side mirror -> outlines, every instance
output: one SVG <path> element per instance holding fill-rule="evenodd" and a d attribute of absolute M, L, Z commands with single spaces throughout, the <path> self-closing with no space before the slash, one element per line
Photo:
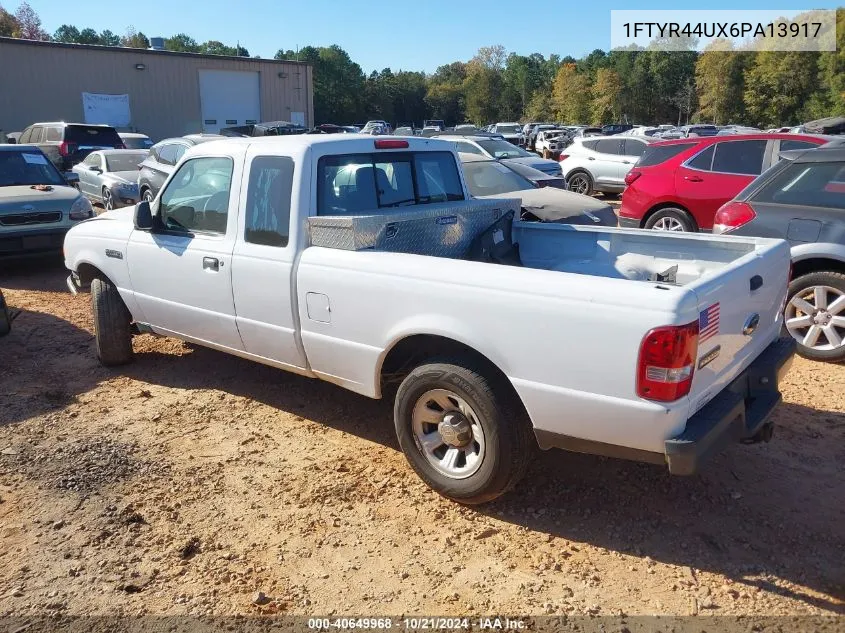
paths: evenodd
<path fill-rule="evenodd" d="M 88 167 L 89 170 L 96 173 L 102 173 L 102 169 L 98 166 L 94 165 L 92 165 Z"/>
<path fill-rule="evenodd" d="M 144 200 L 137 204 L 134 211 L 134 226 L 136 230 L 150 231 L 153 226 L 153 218 L 149 202 Z"/>
<path fill-rule="evenodd" d="M 73 186 L 77 186 L 79 182 L 79 175 L 74 172 L 67 172 L 63 174 L 66 181 L 69 185 Z"/>

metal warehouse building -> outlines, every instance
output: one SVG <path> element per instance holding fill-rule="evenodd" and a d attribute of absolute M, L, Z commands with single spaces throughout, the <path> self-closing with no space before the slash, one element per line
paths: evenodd
<path fill-rule="evenodd" d="M 21 131 L 30 124 L 43 121 L 59 121 L 112 124 L 122 131 L 138 131 L 149 135 L 153 140 L 199 132 L 217 132 L 219 128 L 262 121 L 284 120 L 313 126 L 312 67 L 306 63 L 114 47 L 68 44 L 0 38 L 0 129 L 4 133 Z"/>

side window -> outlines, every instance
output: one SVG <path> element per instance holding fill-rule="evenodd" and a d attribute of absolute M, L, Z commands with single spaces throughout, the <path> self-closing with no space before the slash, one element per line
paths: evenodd
<path fill-rule="evenodd" d="M 687 166 L 693 169 L 704 171 L 711 171 L 715 146 L 711 145 L 688 161 Z"/>
<path fill-rule="evenodd" d="M 207 157 L 189 160 L 180 167 L 161 195 L 159 214 L 163 226 L 170 231 L 189 233 L 196 232 L 216 234 L 225 234 L 226 230 L 233 164 L 230 158 Z"/>
<path fill-rule="evenodd" d="M 87 156 L 83 162 L 87 166 L 100 166 L 100 155 L 96 153 L 92 153 Z"/>
<path fill-rule="evenodd" d="M 791 205 L 808 206 L 845 210 L 845 162 L 793 163 L 772 179 L 754 196 L 754 201 Z"/>
<path fill-rule="evenodd" d="M 597 142 L 595 150 L 600 153 L 614 155 L 618 155 L 620 150 L 620 141 L 617 139 L 602 139 Z"/>
<path fill-rule="evenodd" d="M 47 127 L 46 132 L 45 141 L 50 142 L 61 142 L 62 138 L 61 130 L 57 127 Z"/>
<path fill-rule="evenodd" d="M 457 151 L 461 152 L 474 154 L 479 155 L 484 155 L 484 152 L 482 150 L 471 143 L 461 141 L 457 141 Z"/>
<path fill-rule="evenodd" d="M 800 150 L 805 150 L 814 148 L 819 146 L 817 144 L 806 141 L 794 140 L 780 140 L 780 146 L 779 151 Z"/>
<path fill-rule="evenodd" d="M 277 247 L 287 246 L 289 237 L 291 196 L 293 181 L 294 164 L 292 158 L 279 156 L 261 156 L 253 159 L 251 163 L 246 208 L 244 240 L 249 243 Z"/>
<path fill-rule="evenodd" d="M 34 144 L 43 142 L 43 128 L 39 127 L 34 127 L 32 130 L 30 142 Z"/>
<path fill-rule="evenodd" d="M 588 149 L 594 151 L 596 151 L 596 147 L 598 142 L 598 140 L 593 140 L 589 141 L 586 141 L 582 143 L 583 146 Z"/>
<path fill-rule="evenodd" d="M 28 144 L 30 141 L 32 133 L 32 128 L 27 128 L 22 134 L 19 140 L 19 144 Z"/>
<path fill-rule="evenodd" d="M 173 144 L 165 144 L 159 150 L 158 155 L 160 163 L 168 165 L 175 165 L 176 161 L 177 145 Z"/>
<path fill-rule="evenodd" d="M 746 175 L 761 175 L 767 140 L 747 140 L 745 141 L 721 142 L 716 145 L 712 169 L 715 172 Z"/>
<path fill-rule="evenodd" d="M 635 156 L 640 157 L 644 152 L 647 145 L 643 142 L 632 139 L 624 139 L 624 155 L 629 156 Z"/>
<path fill-rule="evenodd" d="M 179 144 L 175 144 L 175 159 L 173 164 L 177 164 L 187 150 L 186 146 Z"/>

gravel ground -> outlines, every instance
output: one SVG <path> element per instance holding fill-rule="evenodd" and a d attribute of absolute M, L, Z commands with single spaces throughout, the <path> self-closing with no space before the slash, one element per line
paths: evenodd
<path fill-rule="evenodd" d="M 845 615 L 845 367 L 797 360 L 787 379 L 772 443 L 731 447 L 696 478 L 671 478 L 659 467 L 554 451 L 540 454 L 522 485 L 501 500 L 477 509 L 446 502 L 424 486 L 408 468 L 393 435 L 390 406 L 333 387 L 174 340 L 146 336 L 135 338 L 136 362 L 115 371 L 100 367 L 94 356 L 88 295 L 71 297 L 64 288 L 65 270 L 51 261 L 30 261 L 0 272 L 0 283 L 10 305 L 23 311 L 0 346 L 0 615 L 81 614 L 137 615 L 372 614 L 814 615 Z"/>

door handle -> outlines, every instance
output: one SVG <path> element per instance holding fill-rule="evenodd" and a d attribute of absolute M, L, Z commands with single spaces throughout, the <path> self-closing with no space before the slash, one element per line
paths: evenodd
<path fill-rule="evenodd" d="M 704 180 L 703 179 L 697 176 L 684 176 L 684 179 L 690 182 L 701 182 Z"/>
<path fill-rule="evenodd" d="M 622 164 L 631 164 L 631 161 L 624 160 L 620 162 L 622 162 Z"/>
<path fill-rule="evenodd" d="M 203 257 L 203 270 L 219 271 L 220 263 L 217 258 L 209 257 Z"/>
<path fill-rule="evenodd" d="M 588 160 L 592 161 L 597 160 L 593 157 L 588 157 Z"/>

